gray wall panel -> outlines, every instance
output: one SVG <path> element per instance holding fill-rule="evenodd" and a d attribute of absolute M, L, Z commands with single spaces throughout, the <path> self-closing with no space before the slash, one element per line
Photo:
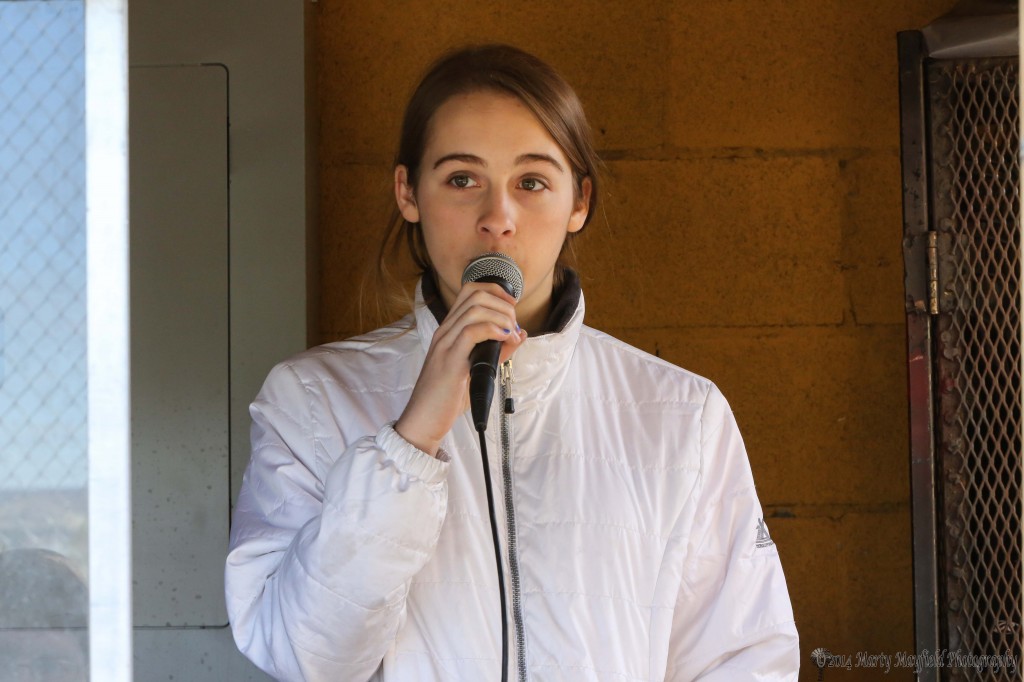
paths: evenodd
<path fill-rule="evenodd" d="M 131 68 L 129 83 L 133 98 L 130 114 L 132 411 L 133 543 L 134 623 L 138 625 L 224 625 L 227 621 L 223 592 L 223 556 L 228 536 L 229 465 L 228 135 L 226 70 L 219 66 L 186 66 L 159 68 Z"/>
<path fill-rule="evenodd" d="M 134 636 L 134 682 L 166 682 L 170 680 L 182 682 L 208 681 L 213 682 L 266 682 L 273 679 L 263 673 L 238 654 L 230 632 L 227 628 L 187 629 L 136 629 Z"/>
<path fill-rule="evenodd" d="M 249 455 L 247 407 L 273 364 L 305 347 L 307 335 L 307 239 L 314 219 L 307 190 L 316 164 L 307 147 L 307 49 L 305 39 L 311 4 L 276 0 L 182 0 L 170 3 L 153 0 L 133 0 L 129 5 L 129 60 L 135 72 L 165 70 L 198 73 L 218 69 L 227 77 L 228 154 L 226 210 L 230 227 L 226 261 L 226 290 L 204 302 L 202 314 L 172 300 L 176 288 L 192 296 L 211 275 L 165 283 L 164 314 L 173 319 L 151 319 L 146 324 L 163 325 L 164 339 L 172 339 L 175 325 L 207 321 L 211 333 L 195 340 L 205 345 L 204 359 L 178 376 L 141 376 L 137 390 L 150 404 L 169 399 L 149 416 L 149 435 L 135 442 L 135 522 L 136 680 L 186 680 L 200 682 L 265 679 L 236 651 L 228 630 L 195 626 L 224 624 L 222 570 L 226 553 L 228 512 Z M 165 200 L 160 193 L 179 182 L 159 162 L 133 167 L 131 196 Z M 167 113 L 142 111 L 153 103 L 143 86 L 132 86 L 130 106 L 134 115 L 131 145 L 150 117 Z M 196 245 L 186 241 L 161 247 L 169 260 L 195 255 Z M 188 402 L 159 394 L 164 380 L 196 391 Z M 190 198 L 162 208 L 171 222 L 198 209 Z M 221 346 L 223 328 L 207 314 L 227 303 L 227 358 Z M 211 187 L 199 190 L 198 205 L 207 204 L 206 191 L 225 191 L 219 178 L 206 178 Z M 206 254 L 195 263 L 201 272 L 221 256 L 219 243 L 214 254 Z M 195 170 L 200 173 L 223 167 L 212 160 Z M 214 388 L 227 374 L 227 396 Z M 176 143 L 188 148 L 190 139 L 176 134 Z M 167 454 L 171 451 L 188 453 L 179 460 Z M 178 103 L 164 100 L 162 107 L 170 109 Z M 181 360 L 168 358 L 171 367 Z"/>

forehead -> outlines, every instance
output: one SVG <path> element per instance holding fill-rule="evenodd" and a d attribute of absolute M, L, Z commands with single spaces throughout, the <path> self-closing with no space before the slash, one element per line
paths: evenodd
<path fill-rule="evenodd" d="M 429 162 L 429 157 L 455 152 L 515 156 L 525 153 L 546 153 L 564 161 L 564 153 L 538 118 L 522 101 L 513 95 L 488 91 L 478 91 L 449 97 L 435 112 L 428 126 L 423 160 Z"/>

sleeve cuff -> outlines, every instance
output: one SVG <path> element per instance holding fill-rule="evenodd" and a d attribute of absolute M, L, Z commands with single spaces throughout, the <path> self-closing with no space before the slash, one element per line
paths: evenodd
<path fill-rule="evenodd" d="M 443 448 L 439 449 L 436 458 L 417 448 L 402 437 L 394 428 L 394 422 L 390 422 L 382 427 L 378 432 L 375 439 L 377 446 L 385 453 L 399 471 L 415 477 L 431 485 L 440 484 L 445 478 L 449 468 L 450 457 Z"/>

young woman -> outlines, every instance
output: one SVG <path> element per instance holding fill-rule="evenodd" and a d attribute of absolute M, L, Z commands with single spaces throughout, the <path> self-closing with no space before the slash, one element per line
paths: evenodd
<path fill-rule="evenodd" d="M 436 63 L 423 79 L 407 107 L 395 169 L 396 218 L 385 242 L 407 244 L 422 272 L 413 313 L 394 325 L 357 338 L 312 349 L 274 368 L 253 405 L 252 457 L 235 513 L 226 573 L 227 604 L 237 645 L 261 668 L 281 680 L 500 680 L 501 632 L 498 586 L 477 435 L 467 410 L 468 356 L 477 342 L 501 341 L 500 385 L 487 432 L 509 606 L 510 680 L 796 680 L 798 664 L 797 634 L 778 554 L 767 534 L 741 438 L 726 401 L 713 384 L 583 325 L 584 303 L 577 275 L 559 262 L 567 243 L 592 217 L 597 198 L 597 160 L 581 105 L 570 87 L 542 61 L 509 46 L 487 46 L 453 52 Z M 525 284 L 518 303 L 497 284 L 460 283 L 465 265 L 487 251 L 508 254 L 521 268 Z"/>

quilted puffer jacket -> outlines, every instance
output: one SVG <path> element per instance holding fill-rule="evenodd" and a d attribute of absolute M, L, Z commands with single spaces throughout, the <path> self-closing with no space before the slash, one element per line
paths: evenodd
<path fill-rule="evenodd" d="M 486 435 L 496 500 L 509 605 L 510 681 L 797 680 L 798 637 L 779 557 L 764 522 L 742 440 L 726 400 L 712 383 L 583 325 L 584 304 L 577 288 L 570 319 L 559 332 L 529 338 L 503 370 Z M 418 304 L 411 320 L 351 340 L 317 347 L 275 367 L 252 406 L 252 456 L 234 515 L 226 574 L 227 604 L 236 644 L 258 666 L 277 679 L 293 681 L 497 681 L 500 667 L 500 607 L 478 438 L 467 411 L 445 438 L 440 459 L 425 455 L 392 429 L 409 397 L 438 321 L 428 308 Z"/>

